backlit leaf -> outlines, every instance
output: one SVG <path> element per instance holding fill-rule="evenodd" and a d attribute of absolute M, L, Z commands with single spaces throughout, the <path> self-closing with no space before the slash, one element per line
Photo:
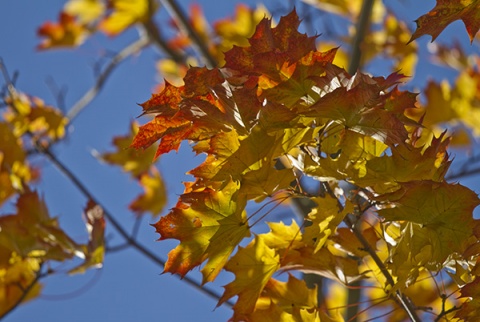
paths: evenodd
<path fill-rule="evenodd" d="M 114 36 L 124 31 L 124 30 L 137 23 L 147 22 L 155 12 L 158 5 L 156 1 L 152 0 L 108 0 L 108 9 L 109 13 L 101 22 L 98 28 L 107 34 L 107 35 Z"/>
<path fill-rule="evenodd" d="M 138 196 L 134 201 L 130 203 L 129 208 L 133 211 L 138 215 L 148 211 L 152 216 L 156 216 L 162 212 L 167 202 L 167 198 L 165 185 L 162 177 L 157 169 L 152 166 L 151 173 L 143 173 L 139 178 L 139 182 L 143 189 L 144 189 L 144 193 Z"/>
<path fill-rule="evenodd" d="M 12 109 L 4 115 L 5 120 L 12 124 L 14 128 L 13 131 L 16 136 L 20 136 L 28 132 L 34 135 L 36 140 L 43 139 L 48 139 L 54 141 L 63 138 L 65 134 L 65 128 L 68 122 L 67 118 L 56 108 L 46 105 L 41 99 L 21 94 L 13 100 L 7 100 L 7 101 Z"/>
<path fill-rule="evenodd" d="M 46 206 L 43 200 L 34 192 L 26 192 L 21 194 L 16 204 L 17 210 L 16 214 L 7 215 L 0 217 L 0 226 L 1 230 L 0 241 L 0 245 L 14 252 L 23 258 L 38 258 L 44 260 L 52 260 L 63 261 L 69 259 L 78 254 L 81 250 L 78 244 L 73 241 L 59 226 L 57 219 L 50 217 Z"/>
<path fill-rule="evenodd" d="M 152 166 L 151 162 L 155 153 L 155 149 L 150 148 L 143 151 L 134 150 L 129 148 L 134 136 L 138 133 L 138 124 L 132 122 L 130 126 L 130 131 L 127 135 L 115 137 L 113 140 L 113 144 L 116 148 L 116 152 L 108 152 L 101 155 L 101 159 L 111 164 L 118 165 L 122 167 L 124 171 L 131 173 L 136 178 L 141 176 L 149 171 Z"/>
<path fill-rule="evenodd" d="M 59 23 L 51 22 L 47 22 L 37 29 L 37 34 L 40 36 L 45 38 L 41 44 L 37 46 L 38 49 L 43 50 L 59 47 L 75 47 L 83 43 L 84 40 L 88 34 L 88 30 L 83 25 L 76 21 L 75 17 L 65 12 L 61 12 L 59 16 Z"/>
<path fill-rule="evenodd" d="M 416 278 L 421 267 L 425 267 L 435 272 L 445 265 L 446 261 L 456 254 L 462 254 L 471 244 L 476 242 L 476 238 L 472 236 L 474 228 L 477 222 L 472 216 L 473 210 L 480 202 L 476 194 L 470 190 L 458 184 L 449 184 L 444 182 L 422 181 L 412 181 L 402 184 L 399 190 L 385 195 L 380 198 L 383 202 L 388 202 L 389 208 L 380 209 L 378 213 L 387 220 L 406 221 L 402 226 L 405 232 L 394 249 L 392 257 L 394 273 L 404 282 L 409 283 Z"/>
<path fill-rule="evenodd" d="M 87 24 L 91 23 L 99 19 L 104 13 L 105 9 L 105 3 L 101 0 L 69 0 L 64 7 L 64 11 L 69 14 L 78 18 L 80 22 Z"/>
<path fill-rule="evenodd" d="M 265 286 L 272 276 L 280 266 L 279 257 L 274 250 L 265 245 L 262 237 L 258 236 L 245 248 L 239 247 L 237 252 L 228 262 L 225 269 L 235 274 L 235 280 L 225 286 L 225 291 L 217 304 L 220 305 L 229 299 L 234 296 L 238 296 L 238 299 L 234 306 L 234 320 L 239 320 L 243 319 L 254 311 L 257 300 Z"/>
<path fill-rule="evenodd" d="M 207 261 L 202 269 L 203 283 L 213 281 L 225 264 L 233 251 L 243 238 L 249 236 L 249 228 L 246 222 L 245 201 L 237 199 L 239 184 L 230 181 L 222 190 L 215 190 L 211 188 L 205 188 L 198 191 L 193 191 L 183 194 L 176 206 L 169 214 L 161 218 L 154 226 L 157 232 L 161 234 L 160 240 L 173 238 L 180 240 L 180 244 L 169 253 L 169 258 L 165 265 L 165 272 L 177 273 L 183 276 L 191 269 Z"/>
<path fill-rule="evenodd" d="M 5 248 L 0 246 L 0 316 L 1 316 L 12 308 L 24 295 L 24 289 L 27 289 L 35 281 L 40 269 L 40 259 L 32 258 L 23 258 L 14 252 Z M 40 283 L 36 283 L 29 290 L 28 294 L 23 298 L 22 303 L 26 302 L 39 296 L 42 286 Z"/>
<path fill-rule="evenodd" d="M 472 43 L 476 34 L 480 28 L 480 0 L 467 0 L 463 1 L 451 0 L 437 0 L 435 7 L 426 14 L 420 17 L 416 20 L 417 28 L 410 41 L 412 41 L 424 35 L 428 34 L 432 36 L 432 41 L 434 41 L 437 37 L 448 25 L 457 20 L 462 20 L 464 23 L 471 41 Z"/>
<path fill-rule="evenodd" d="M 273 321 L 272 319 L 276 314 L 271 313 L 279 311 L 280 316 L 286 316 L 286 312 L 291 320 L 306 321 L 315 321 L 302 319 L 301 311 L 312 310 L 317 306 L 317 292 L 316 288 L 307 288 L 305 281 L 300 280 L 289 274 L 287 282 L 282 282 L 272 278 L 266 284 L 256 304 L 255 311 L 251 314 L 250 319 L 254 321 Z M 279 321 L 284 321 L 280 317 Z M 275 310 L 272 306 L 276 306 Z"/>

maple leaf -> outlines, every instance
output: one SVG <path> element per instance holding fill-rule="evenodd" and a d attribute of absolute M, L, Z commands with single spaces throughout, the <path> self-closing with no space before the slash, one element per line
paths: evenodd
<path fill-rule="evenodd" d="M 426 34 L 432 35 L 432 41 L 434 41 L 438 36 L 448 25 L 457 20 L 462 20 L 464 23 L 470 38 L 471 43 L 480 28 L 480 0 L 474 0 L 461 1 L 453 0 L 437 0 L 435 7 L 430 11 L 416 20 L 417 28 L 411 38 L 410 42 Z"/>
<path fill-rule="evenodd" d="M 451 163 L 447 149 L 449 143 L 449 139 L 445 139 L 445 132 L 438 138 L 433 138 L 429 145 L 416 147 L 408 145 L 400 145 L 391 148 L 391 155 L 384 155 L 367 161 L 366 164 L 367 171 L 364 177 L 353 179 L 357 184 L 364 187 L 369 186 L 373 187 L 378 193 L 389 192 L 398 189 L 398 183 L 420 180 L 425 180 L 442 181 L 449 168 Z"/>
<path fill-rule="evenodd" d="M 465 236 L 472 236 L 476 221 L 472 216 L 473 209 L 480 204 L 480 200 L 474 192 L 458 184 L 449 184 L 445 182 L 425 181 L 412 181 L 400 184 L 400 190 L 378 197 L 379 201 L 387 202 L 394 207 L 381 209 L 377 212 L 387 220 L 405 221 L 402 227 L 405 231 L 392 253 L 393 269 L 396 275 L 400 277 L 403 282 L 409 283 L 417 277 L 419 268 L 424 267 L 435 271 L 439 270 L 450 257 L 456 254 L 462 254 L 474 241 Z"/>
<path fill-rule="evenodd" d="M 461 306 L 459 310 L 455 312 L 455 317 L 466 321 L 474 319 L 479 316 L 480 312 L 480 302 L 479 298 L 480 290 L 480 279 L 477 277 L 474 281 L 464 286 L 460 289 L 460 297 L 467 299 Z"/>
<path fill-rule="evenodd" d="M 203 283 L 214 280 L 227 261 L 230 255 L 241 240 L 249 235 L 249 228 L 246 222 L 245 201 L 237 198 L 239 184 L 231 181 L 220 190 L 215 190 L 211 188 L 204 188 L 200 190 L 195 190 L 181 195 L 177 204 L 172 211 L 153 225 L 161 236 L 160 240 L 173 238 L 180 240 L 180 244 L 170 252 L 165 267 L 165 272 L 177 273 L 183 276 L 190 270 L 206 260 L 208 261 L 202 269 Z"/>
<path fill-rule="evenodd" d="M 302 318 L 301 311 L 311 310 L 317 306 L 317 287 L 312 288 L 308 288 L 305 281 L 300 280 L 289 274 L 287 282 L 282 282 L 272 278 L 266 284 L 256 304 L 255 311 L 249 317 L 249 321 L 278 321 L 288 320 L 308 321 Z"/>
<path fill-rule="evenodd" d="M 82 44 L 88 34 L 88 31 L 85 26 L 76 21 L 75 17 L 65 12 L 61 12 L 59 16 L 59 23 L 47 22 L 37 29 L 38 36 L 47 37 L 41 44 L 37 46 L 37 49 L 42 50 L 50 49 L 60 47 L 75 47 Z"/>
<path fill-rule="evenodd" d="M 14 252 L 23 258 L 31 257 L 46 260 L 54 260 L 61 261 L 72 258 L 76 254 L 81 251 L 80 247 L 60 228 L 56 219 L 49 216 L 47 207 L 42 199 L 34 192 L 25 192 L 19 196 L 16 206 L 17 208 L 17 213 L 0 217 L 0 225 L 2 233 L 0 237 L 0 245 Z"/>
<path fill-rule="evenodd" d="M 294 270 L 306 273 L 313 273 L 333 279 L 337 280 L 342 283 L 347 283 L 359 278 L 358 264 L 353 259 L 347 258 L 345 253 L 341 256 L 334 255 L 326 246 L 316 249 L 315 245 L 317 238 L 312 239 L 313 233 L 307 231 L 304 235 L 294 220 L 289 227 L 282 223 L 277 224 L 273 223 L 268 223 L 271 231 L 267 233 L 259 235 L 264 241 L 265 245 L 269 248 L 274 250 L 280 257 L 281 271 L 287 271 Z M 323 229 L 324 235 L 328 227 L 319 227 Z M 311 230 L 315 231 L 317 227 L 315 227 Z"/>
<path fill-rule="evenodd" d="M 14 305 L 16 305 L 21 298 L 22 304 L 39 296 L 43 286 L 37 282 L 32 286 L 31 284 L 36 280 L 40 267 L 41 259 L 31 258 L 23 258 L 14 252 L 5 248 L 0 245 L 0 316 L 11 310 Z M 28 288 L 29 290 L 25 296 L 24 290 Z"/>
<path fill-rule="evenodd" d="M 108 0 L 108 8 L 109 14 L 99 23 L 99 29 L 111 37 L 119 34 L 134 24 L 146 22 L 152 17 L 158 7 L 158 3 L 153 0 Z"/>
<path fill-rule="evenodd" d="M 228 51 L 234 46 L 248 46 L 248 38 L 252 36 L 258 23 L 268 14 L 267 9 L 260 5 L 254 10 L 243 4 L 237 4 L 235 10 L 235 17 L 219 20 L 214 23 L 213 27 L 217 35 L 221 37 L 221 41 L 218 46 L 218 51 L 223 53 Z"/>
<path fill-rule="evenodd" d="M 23 148 L 21 140 L 16 136 L 13 133 L 8 123 L 0 122 L 0 181 L 1 185 L 0 194 L 0 205 L 4 202 L 16 192 L 23 190 L 24 184 L 29 182 L 32 178 L 32 175 L 29 167 L 26 161 L 26 154 Z"/>
<path fill-rule="evenodd" d="M 308 215 L 307 219 L 309 223 L 305 229 L 303 236 L 304 239 L 313 241 L 314 253 L 324 246 L 328 238 L 335 234 L 336 227 L 341 223 L 346 215 L 353 212 L 353 207 L 352 203 L 347 201 L 347 204 L 343 207 L 339 205 L 339 201 L 328 195 L 323 198 L 322 197 L 312 198 L 311 199 L 316 205 Z"/>
<path fill-rule="evenodd" d="M 134 149 L 128 149 L 131 143 L 133 138 L 138 132 L 138 124 L 133 121 L 130 125 L 130 132 L 124 136 L 118 136 L 113 139 L 113 144 L 116 148 L 116 152 L 103 153 L 100 158 L 108 163 L 121 166 L 124 171 L 131 173 L 133 177 L 137 178 L 148 172 L 152 167 L 151 161 L 154 157 L 155 151 L 154 149 L 147 149 L 142 152 Z"/>
<path fill-rule="evenodd" d="M 164 208 L 167 202 L 166 190 L 164 182 L 159 172 L 156 168 L 152 167 L 151 173 L 143 173 L 139 178 L 139 184 L 144 188 L 144 193 L 138 196 L 135 200 L 130 203 L 129 208 L 133 211 L 138 215 L 139 215 L 145 212 L 150 212 L 154 216 L 160 214 Z"/>
<path fill-rule="evenodd" d="M 67 118 L 56 108 L 46 105 L 40 98 L 34 97 L 29 97 L 23 94 L 20 94 L 12 100 L 8 99 L 7 102 L 12 110 L 4 114 L 5 120 L 12 124 L 14 134 L 19 137 L 25 133 L 29 132 L 34 135 L 37 141 L 41 138 L 53 140 L 54 141 L 63 138 L 65 134 L 65 128 L 68 122 Z"/>
<path fill-rule="evenodd" d="M 78 18 L 81 23 L 88 24 L 96 21 L 104 14 L 105 10 L 105 5 L 103 1 L 97 0 L 69 0 L 64 7 L 64 11 L 69 14 Z"/>
<path fill-rule="evenodd" d="M 84 273 L 89 268 L 101 268 L 103 264 L 105 249 L 104 235 L 105 235 L 105 222 L 103 209 L 90 199 L 84 212 L 87 230 L 89 234 L 89 241 L 84 250 L 85 260 L 82 264 L 74 268 L 69 271 L 70 274 Z"/>
<path fill-rule="evenodd" d="M 332 89 L 303 113 L 304 115 L 331 119 L 342 123 L 348 129 L 374 138 L 388 145 L 392 145 L 397 144 L 406 140 L 408 136 L 404 123 L 396 111 L 390 111 L 385 109 L 385 105 L 388 95 L 384 95 L 384 91 L 396 83 L 403 75 L 394 73 L 385 79 L 383 78 L 373 78 L 367 75 L 357 74 L 353 77 L 346 75 L 339 75 L 332 79 L 329 77 L 325 78 L 326 86 Z M 338 86 L 339 80 L 342 85 Z"/>
<path fill-rule="evenodd" d="M 225 53 L 225 67 L 246 74 L 259 75 L 264 74 L 274 79 L 279 79 L 278 69 L 286 62 L 295 62 L 310 52 L 316 50 L 315 43 L 316 37 L 309 37 L 296 31 L 300 23 L 296 11 L 292 11 L 289 15 L 281 18 L 279 24 L 274 28 L 270 28 L 271 22 L 269 19 L 265 18 L 258 24 L 255 32 L 249 40 L 250 47 L 241 47 L 235 46 L 229 51 Z"/>
<path fill-rule="evenodd" d="M 274 250 L 268 247 L 261 236 L 256 236 L 252 242 L 244 248 L 240 246 L 237 252 L 228 262 L 225 266 L 225 269 L 235 274 L 235 280 L 225 286 L 225 291 L 219 301 L 217 307 L 234 296 L 238 296 L 238 299 L 234 306 L 234 315 L 233 320 L 240 320 L 254 311 L 255 305 L 263 289 L 272 276 L 280 266 L 279 257 Z"/>

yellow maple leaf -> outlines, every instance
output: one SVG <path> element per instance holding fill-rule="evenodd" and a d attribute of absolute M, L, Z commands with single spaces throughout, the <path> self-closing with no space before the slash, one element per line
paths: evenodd
<path fill-rule="evenodd" d="M 26 154 L 23 148 L 21 140 L 16 136 L 15 136 L 8 123 L 0 122 L 0 181 L 1 185 L 0 194 L 0 205 L 13 195 L 15 191 L 22 191 L 26 182 L 27 184 L 32 178 L 32 174 L 29 166 L 26 160 Z"/>
<path fill-rule="evenodd" d="M 291 275 L 289 275 L 287 282 L 282 282 L 272 278 L 266 284 L 256 305 L 254 315 L 259 311 L 269 309 L 272 303 L 279 307 L 282 311 L 292 315 L 292 318 L 301 320 L 301 316 L 300 312 L 303 310 L 311 310 L 317 307 L 317 288 L 308 288 L 305 281 L 298 279 Z"/>
<path fill-rule="evenodd" d="M 129 206 L 130 209 L 139 215 L 145 212 L 150 212 L 154 216 L 160 214 L 164 208 L 167 202 L 166 190 L 164 182 L 158 170 L 154 167 L 152 167 L 150 173 L 144 173 L 140 176 L 139 181 L 140 185 L 144 188 L 144 193 L 138 196 Z"/>
<path fill-rule="evenodd" d="M 173 238 L 180 240 L 180 244 L 169 253 L 165 268 L 165 272 L 177 273 L 183 276 L 190 270 L 203 262 L 207 261 L 201 271 L 203 276 L 203 283 L 213 281 L 222 269 L 233 251 L 243 238 L 249 236 L 249 228 L 246 222 L 245 200 L 238 198 L 239 183 L 229 180 L 220 190 L 220 184 L 216 187 L 200 188 L 183 194 L 176 205 L 169 214 L 153 225 L 161 235 L 160 240 Z"/>
<path fill-rule="evenodd" d="M 40 268 L 41 259 L 29 258 L 24 258 L 0 245 L 0 316 L 1 316 L 12 308 L 21 298 L 23 303 L 39 296 L 42 288 L 41 284 L 35 281 Z M 24 290 L 28 289 L 28 292 L 24 298 Z"/>
<path fill-rule="evenodd" d="M 391 253 L 391 268 L 394 274 L 399 279 L 395 286 L 400 288 L 408 285 L 416 280 L 422 268 L 426 268 L 433 271 L 437 271 L 446 265 L 449 260 L 455 259 L 456 254 L 461 254 L 471 245 L 477 242 L 476 237 L 473 237 L 473 230 L 478 223 L 472 216 L 473 210 L 480 202 L 476 194 L 467 188 L 458 184 L 451 184 L 444 182 L 425 181 L 413 181 L 401 184 L 397 191 L 377 197 L 387 204 L 377 212 L 388 221 L 403 221 L 402 226 L 403 231 Z"/>
<path fill-rule="evenodd" d="M 41 50 L 63 47 L 75 47 L 82 44 L 89 32 L 87 28 L 76 20 L 75 17 L 65 12 L 61 12 L 59 16 L 59 23 L 50 22 L 46 22 L 37 30 L 37 34 L 42 37 L 47 37 L 37 48 Z"/>
<path fill-rule="evenodd" d="M 155 149 L 154 147 L 143 150 L 128 149 L 134 137 L 138 132 L 138 125 L 135 121 L 130 124 L 130 132 L 123 136 L 118 136 L 114 138 L 112 142 L 117 151 L 104 153 L 101 155 L 101 159 L 110 164 L 121 166 L 123 170 L 130 173 L 133 177 L 138 178 L 149 171 L 152 167 L 152 160 L 155 154 Z"/>
<path fill-rule="evenodd" d="M 240 246 L 237 252 L 228 262 L 225 266 L 225 269 L 235 274 L 235 280 L 225 286 L 225 291 L 218 303 L 218 306 L 234 296 L 238 296 L 238 299 L 234 306 L 234 320 L 240 320 L 254 311 L 257 300 L 265 286 L 272 276 L 280 266 L 279 257 L 274 250 L 268 247 L 261 236 L 257 236 L 249 245 L 244 248 Z"/>
<path fill-rule="evenodd" d="M 124 31 L 124 30 L 137 23 L 147 22 L 157 9 L 159 4 L 154 0 L 109 0 L 108 3 L 109 14 L 100 22 L 99 29 L 108 35 L 114 36 Z"/>
<path fill-rule="evenodd" d="M 314 252 L 316 252 L 324 246 L 328 238 L 335 234 L 337 226 L 342 222 L 345 216 L 349 213 L 353 213 L 354 208 L 352 203 L 348 201 L 344 207 L 340 209 L 338 200 L 328 195 L 327 194 L 324 198 L 320 197 L 310 199 L 317 204 L 308 215 L 307 220 L 312 223 L 310 224 L 305 229 L 303 236 L 305 241 L 310 241 L 314 246 Z"/>
<path fill-rule="evenodd" d="M 88 24 L 93 22 L 99 19 L 104 13 L 105 9 L 105 3 L 101 0 L 69 0 L 64 7 L 64 11 L 69 14 L 78 18 L 81 23 Z"/>
<path fill-rule="evenodd" d="M 63 138 L 65 134 L 65 128 L 68 122 L 67 118 L 56 108 L 46 105 L 40 98 L 34 97 L 29 97 L 24 94 L 20 94 L 12 100 L 7 101 L 11 109 L 4 114 L 5 120 L 13 125 L 13 131 L 15 135 L 19 137 L 27 132 L 29 132 L 34 135 L 36 140 L 43 138 L 49 139 L 54 141 Z"/>

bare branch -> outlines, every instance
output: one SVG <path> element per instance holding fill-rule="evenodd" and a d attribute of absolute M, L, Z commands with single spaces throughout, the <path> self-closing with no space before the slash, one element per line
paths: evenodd
<path fill-rule="evenodd" d="M 73 106 L 66 115 L 71 123 L 78 115 L 97 95 L 103 87 L 106 81 L 115 68 L 124 60 L 130 56 L 136 53 L 141 49 L 150 43 L 150 39 L 147 37 L 141 37 L 126 47 L 113 57 L 110 62 L 99 76 L 94 84 Z"/>
<path fill-rule="evenodd" d="M 93 196 L 87 188 L 73 172 L 58 159 L 50 150 L 36 144 L 36 149 L 48 158 L 55 167 L 72 182 L 72 183 L 86 198 L 91 200 L 102 207 L 104 210 L 104 214 L 107 219 L 122 237 L 135 249 L 162 268 L 163 268 L 166 262 L 147 248 L 139 243 L 136 239 L 132 238 L 109 211 Z M 184 277 L 182 280 L 196 289 L 214 299 L 219 300 L 221 296 L 212 290 L 205 288 L 198 282 L 188 277 Z M 232 306 L 231 302 L 226 305 Z"/>
<path fill-rule="evenodd" d="M 108 210 L 95 197 L 74 173 L 53 154 L 49 148 L 43 146 L 37 142 L 33 142 L 34 148 L 48 159 L 81 193 L 86 198 L 101 206 L 104 211 L 104 216 L 115 229 L 124 239 L 127 243 L 153 262 L 162 268 L 163 268 L 166 262 L 137 241 L 136 238 L 132 237 L 136 235 L 137 226 L 133 228 L 132 236 L 122 226 Z M 200 283 L 189 277 L 184 277 L 182 280 L 196 289 L 210 297 L 218 301 L 221 296 L 212 290 L 203 287 Z M 1 59 L 0 60 L 0 69 L 2 72 L 7 85 L 9 95 L 13 98 L 18 94 L 9 76 L 6 68 Z M 229 307 L 234 305 L 230 302 L 225 302 Z M 33 137 L 32 133 L 28 132 L 26 134 Z M 33 285 L 28 288 L 29 290 Z"/>

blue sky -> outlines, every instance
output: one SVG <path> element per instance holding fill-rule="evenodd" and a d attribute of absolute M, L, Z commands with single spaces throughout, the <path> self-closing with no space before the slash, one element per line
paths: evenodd
<path fill-rule="evenodd" d="M 22 306 L 11 314 L 6 321 L 176 321 L 226 321 L 231 315 L 230 309 L 224 306 L 215 309 L 216 302 L 169 274 L 161 275 L 161 269 L 133 249 L 107 255 L 103 269 L 99 271 L 92 270 L 84 275 L 69 277 L 65 275 L 48 277 L 45 281 L 44 293 L 40 298 Z M 133 214 L 127 210 L 127 205 L 140 191 L 136 183 L 118 169 L 99 163 L 92 155 L 92 151 L 112 151 L 111 141 L 114 136 L 126 134 L 129 123 L 140 114 L 140 108 L 135 104 L 147 100 L 158 80 L 155 61 L 159 54 L 150 49 L 138 56 L 127 60 L 115 71 L 102 92 L 93 102 L 75 121 L 68 139 L 56 146 L 54 152 L 83 182 L 91 191 L 125 227 L 131 227 L 134 221 Z M 71 106 L 91 85 L 94 79 L 92 66 L 103 48 L 117 50 L 134 39 L 137 33 L 133 30 L 114 40 L 103 37 L 94 38 L 76 50 L 64 50 L 40 52 L 34 50 L 39 41 L 35 34 L 37 27 L 47 20 L 56 20 L 58 13 L 65 1 L 4 0 L 0 6 L 0 55 L 10 72 L 18 71 L 16 86 L 20 91 L 43 98 L 47 103 L 55 105 L 55 99 L 47 83 L 47 79 L 53 79 L 57 86 L 67 86 L 66 107 Z M 81 215 L 86 201 L 74 187 L 51 165 L 43 159 L 37 159 L 37 164 L 43 167 L 43 182 L 38 189 L 47 202 L 51 215 L 58 216 L 62 227 L 76 239 L 83 239 L 86 235 Z M 179 154 L 171 153 L 161 158 L 160 169 L 168 185 L 169 206 L 173 205 L 183 189 L 182 180 L 186 180 L 184 173 L 199 162 L 188 151 L 188 147 L 183 146 Z M 168 251 L 177 244 L 169 241 L 155 242 L 158 236 L 148 224 L 155 221 L 146 215 L 138 236 L 142 243 L 165 259 Z M 214 20 L 234 14 L 235 1 L 216 1 L 198 0 L 209 20 Z M 434 6 L 434 1 L 423 1 L 420 5 L 411 0 L 399 9 L 402 17 L 411 21 Z M 223 272 L 213 288 L 219 293 L 223 292 L 221 286 L 228 283 L 232 275 Z M 108 242 L 114 245 L 120 240 L 110 228 L 107 233 Z M 417 82 L 423 82 L 431 75 L 421 66 Z M 425 37 L 419 41 L 420 46 L 425 46 L 429 39 Z M 185 9 L 190 1 L 179 1 Z M 463 40 L 468 39 L 463 28 L 461 36 Z M 449 71 L 441 69 L 445 76 L 451 76 Z M 444 37 L 452 36 L 453 31 L 448 31 Z M 193 272 L 192 277 L 199 278 L 198 272 Z M 415 6 L 414 10 L 406 10 L 407 6 Z M 458 31 L 464 26 L 456 24 Z M 250 0 L 246 4 L 256 4 Z"/>

